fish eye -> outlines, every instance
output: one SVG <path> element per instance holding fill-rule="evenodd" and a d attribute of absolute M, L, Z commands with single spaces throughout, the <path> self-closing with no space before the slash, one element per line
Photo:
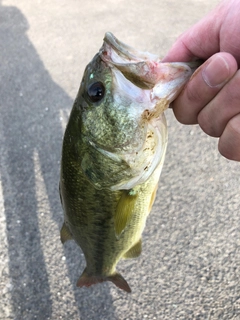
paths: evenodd
<path fill-rule="evenodd" d="M 97 102 L 101 100 L 104 96 L 105 90 L 105 88 L 102 82 L 97 82 L 90 85 L 87 91 L 87 93 L 89 97 L 92 102 Z"/>

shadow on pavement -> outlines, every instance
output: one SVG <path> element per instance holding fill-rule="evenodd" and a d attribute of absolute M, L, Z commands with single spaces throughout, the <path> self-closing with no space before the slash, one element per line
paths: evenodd
<path fill-rule="evenodd" d="M 52 308 L 52 300 L 43 252 L 40 242 L 40 235 L 37 214 L 37 202 L 36 198 L 33 156 L 34 150 L 38 151 L 40 164 L 53 218 L 60 228 L 63 218 L 58 195 L 59 164 L 62 138 L 62 128 L 59 117 L 59 109 L 71 107 L 73 100 L 52 79 L 42 62 L 38 54 L 27 36 L 28 22 L 18 8 L 0 5 L 0 101 L 1 119 L 4 144 L 1 148 L 3 150 L 1 157 L 6 165 L 0 165 L 2 180 L 7 229 L 7 236 L 9 252 L 9 271 L 12 282 L 12 303 L 14 315 L 14 319 L 44 319 L 51 318 Z M 92 301 L 85 290 L 81 291 L 75 287 L 77 277 L 71 280 L 74 289 L 75 301 L 78 308 L 81 319 L 89 319 L 89 308 L 94 304 L 94 310 L 101 310 L 105 303 L 112 307 L 107 310 L 109 319 L 114 319 L 114 310 L 112 306 L 112 298 L 108 287 L 104 287 L 103 295 L 99 295 Z M 75 271 L 79 265 L 74 265 L 76 257 L 70 257 L 66 249 L 69 276 Z M 100 319 L 98 312 L 95 319 Z M 82 270 L 77 270 L 78 276 Z"/>

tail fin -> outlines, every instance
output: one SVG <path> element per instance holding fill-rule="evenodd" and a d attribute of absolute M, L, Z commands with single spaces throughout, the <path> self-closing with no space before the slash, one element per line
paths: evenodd
<path fill-rule="evenodd" d="M 88 287 L 92 285 L 106 281 L 110 281 L 114 283 L 117 287 L 129 293 L 131 292 L 131 290 L 127 282 L 120 274 L 116 272 L 113 274 L 107 277 L 97 276 L 92 275 L 88 275 L 87 271 L 85 269 L 80 277 L 77 282 L 77 286 L 79 287 L 83 287 L 84 286 Z"/>
<path fill-rule="evenodd" d="M 112 275 L 108 277 L 107 278 L 106 280 L 113 282 L 117 287 L 129 293 L 131 292 L 131 288 L 129 286 L 127 282 L 121 275 L 121 274 L 116 272 Z"/>

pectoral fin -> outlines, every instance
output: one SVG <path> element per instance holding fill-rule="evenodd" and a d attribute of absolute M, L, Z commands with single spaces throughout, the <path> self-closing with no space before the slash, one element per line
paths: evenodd
<path fill-rule="evenodd" d="M 122 195 L 117 205 L 116 211 L 114 215 L 114 224 L 116 237 L 119 238 L 121 234 L 124 230 L 129 222 L 133 213 L 134 213 L 134 209 L 138 195 L 138 193 L 131 190 L 129 191 L 124 191 L 126 190 L 122 191 Z"/>
<path fill-rule="evenodd" d="M 65 223 L 66 222 L 64 222 L 61 229 L 60 233 L 60 237 L 61 241 L 63 244 L 68 240 L 74 239 L 72 237 L 72 235 L 69 229 Z"/>
<path fill-rule="evenodd" d="M 141 239 L 132 247 L 124 254 L 123 258 L 127 259 L 130 258 L 134 258 L 138 257 L 141 253 L 142 249 L 142 241 Z"/>

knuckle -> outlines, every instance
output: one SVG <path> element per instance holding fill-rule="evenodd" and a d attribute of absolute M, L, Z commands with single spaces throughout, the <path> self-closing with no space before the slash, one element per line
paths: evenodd
<path fill-rule="evenodd" d="M 208 104 L 201 109 L 197 117 L 198 122 L 203 131 L 209 135 L 213 137 L 220 137 L 227 126 L 235 125 L 234 119 L 232 123 L 232 121 L 239 112 L 240 114 L 240 90 L 237 88 L 240 88 L 240 72 L 237 72 L 233 78 L 228 82 Z M 238 130 L 240 123 L 239 123 L 235 130 Z"/>
<path fill-rule="evenodd" d="M 219 144 L 218 147 L 219 151 L 222 155 L 228 159 L 238 161 L 240 161 L 240 114 L 238 114 L 229 121 L 222 135 L 219 140 Z"/>

